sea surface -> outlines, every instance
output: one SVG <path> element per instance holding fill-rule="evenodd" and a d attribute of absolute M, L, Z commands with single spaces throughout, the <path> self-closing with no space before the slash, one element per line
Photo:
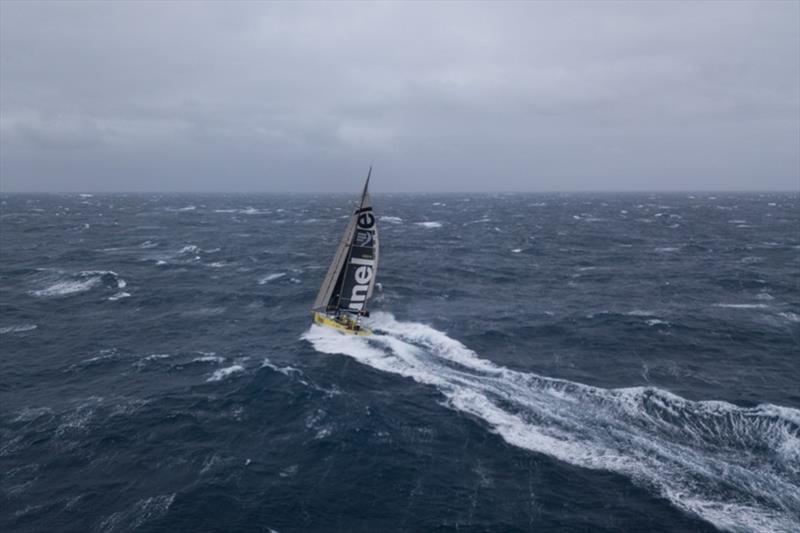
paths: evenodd
<path fill-rule="evenodd" d="M 0 217 L 0 530 L 8 532 L 239 531 L 268 532 L 489 531 L 585 532 L 800 531 L 800 198 L 797 193 L 620 194 L 374 195 L 383 247 L 370 325 L 377 333 L 368 339 L 347 337 L 310 324 L 309 310 L 357 195 L 2 195 Z"/>

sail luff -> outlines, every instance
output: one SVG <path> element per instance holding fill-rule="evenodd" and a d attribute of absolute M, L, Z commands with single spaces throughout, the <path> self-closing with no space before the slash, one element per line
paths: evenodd
<path fill-rule="evenodd" d="M 352 236 L 354 232 L 356 217 L 352 216 L 344 233 L 322 285 L 313 306 L 312 310 L 319 310 L 327 308 L 340 274 L 345 265 L 346 260 L 349 255 Z"/>

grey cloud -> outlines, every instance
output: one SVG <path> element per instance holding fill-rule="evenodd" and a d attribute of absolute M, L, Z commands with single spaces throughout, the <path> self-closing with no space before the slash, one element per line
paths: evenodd
<path fill-rule="evenodd" d="M 266 190 L 325 191 L 356 187 L 368 163 L 376 164 L 376 190 L 800 189 L 800 4 L 794 2 L 570 3 L 282 3 L 144 2 L 130 3 L 0 2 L 0 187 L 4 190 Z"/>

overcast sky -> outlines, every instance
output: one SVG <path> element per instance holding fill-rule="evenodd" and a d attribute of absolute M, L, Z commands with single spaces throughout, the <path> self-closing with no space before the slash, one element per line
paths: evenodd
<path fill-rule="evenodd" d="M 525 2 L 355 3 L 43 2 L 0 1 L 0 191 L 356 191 L 370 163 L 374 164 L 375 191 L 708 190 L 774 189 L 800 190 L 800 1 L 781 2 Z"/>

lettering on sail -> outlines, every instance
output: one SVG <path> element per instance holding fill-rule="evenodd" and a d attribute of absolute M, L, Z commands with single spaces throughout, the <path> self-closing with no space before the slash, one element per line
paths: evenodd
<path fill-rule="evenodd" d="M 349 305 L 349 309 L 356 311 L 362 311 L 369 290 L 369 286 L 374 274 L 374 259 L 368 258 L 351 257 L 350 265 L 357 265 L 353 272 L 353 278 L 355 282 L 350 298 Z M 367 247 L 373 245 L 373 234 L 371 230 L 375 222 L 374 216 L 369 212 L 364 212 L 358 217 L 355 241 L 356 246 Z"/>

